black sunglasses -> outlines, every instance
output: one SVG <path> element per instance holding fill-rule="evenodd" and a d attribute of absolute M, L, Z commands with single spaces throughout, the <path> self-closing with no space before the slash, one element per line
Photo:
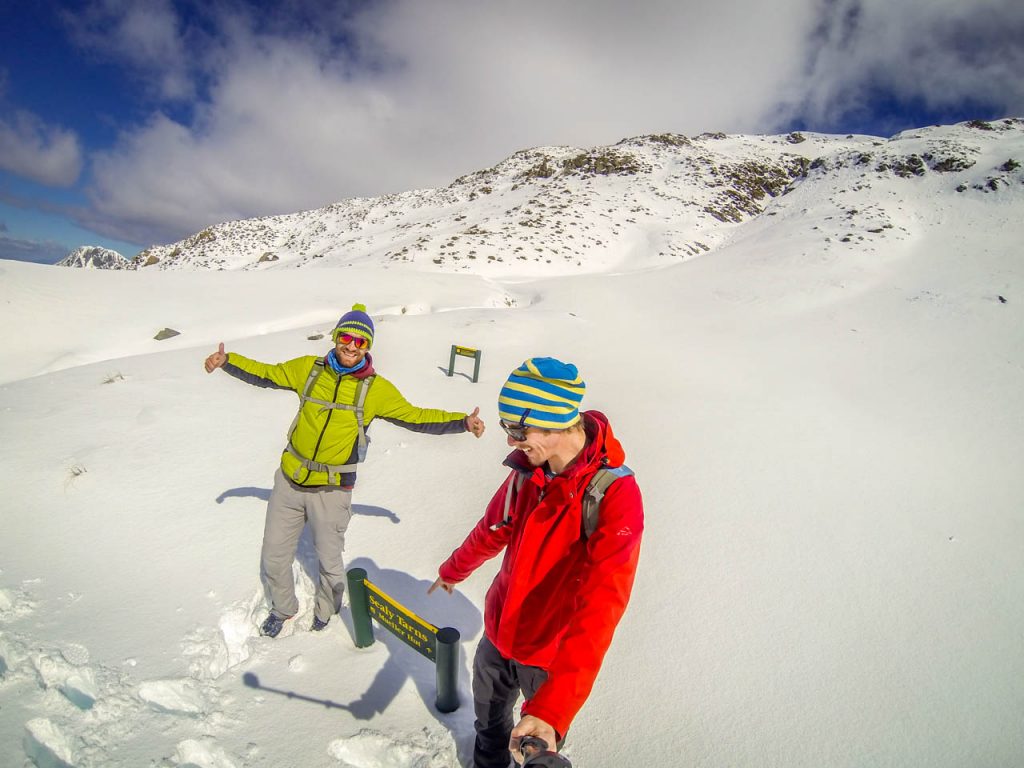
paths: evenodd
<path fill-rule="evenodd" d="M 499 424 L 506 434 L 517 442 L 526 440 L 526 431 L 525 420 L 531 411 L 528 409 L 523 413 L 517 425 L 510 423 L 503 420 L 499 420 Z"/>

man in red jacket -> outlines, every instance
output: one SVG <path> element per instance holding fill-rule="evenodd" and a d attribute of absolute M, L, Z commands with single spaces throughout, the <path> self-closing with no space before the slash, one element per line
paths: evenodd
<path fill-rule="evenodd" d="M 504 549 L 504 560 L 485 599 L 485 634 L 478 644 L 473 671 L 476 738 L 474 752 L 475 768 L 508 768 L 511 753 L 520 761 L 519 742 L 525 736 L 537 736 L 552 746 L 560 743 L 591 690 L 615 628 L 627 606 L 638 560 L 643 526 L 642 498 L 632 473 L 624 473 L 606 489 L 593 530 L 584 521 L 584 502 L 590 482 L 601 469 L 622 467 L 625 455 L 603 413 L 578 411 L 586 387 L 575 366 L 550 358 L 532 358 L 512 373 L 499 395 L 499 418 L 513 451 L 504 462 L 512 470 L 467 538 L 439 568 L 439 576 L 428 592 L 440 587 L 449 593 L 478 567 Z M 513 708 L 521 690 L 525 700 L 519 722 L 514 725 Z"/>

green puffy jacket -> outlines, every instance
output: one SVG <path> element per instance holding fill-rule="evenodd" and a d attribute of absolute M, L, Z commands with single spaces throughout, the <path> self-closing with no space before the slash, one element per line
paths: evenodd
<path fill-rule="evenodd" d="M 289 435 L 289 443 L 282 455 L 281 466 L 284 475 L 298 485 L 309 486 L 336 485 L 351 487 L 356 481 L 355 464 L 360 460 L 358 448 L 359 431 L 355 411 L 324 407 L 331 403 L 349 406 L 354 404 L 359 382 L 373 377 L 366 392 L 363 417 L 364 429 L 377 417 L 412 431 L 434 434 L 462 433 L 466 431 L 465 413 L 419 408 L 409 403 L 392 383 L 374 371 L 371 358 L 367 355 L 367 365 L 355 374 L 339 375 L 316 356 L 304 356 L 273 365 L 250 359 L 236 353 L 230 353 L 223 369 L 232 376 L 256 386 L 295 391 L 300 397 L 300 409 Z M 313 368 L 320 369 L 306 400 L 302 396 Z M 347 467 L 345 471 L 327 471 L 326 465 Z"/>

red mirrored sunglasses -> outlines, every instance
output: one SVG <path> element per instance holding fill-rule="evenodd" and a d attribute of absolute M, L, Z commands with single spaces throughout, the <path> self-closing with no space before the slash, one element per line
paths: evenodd
<path fill-rule="evenodd" d="M 362 349 L 368 346 L 368 342 L 365 338 L 345 333 L 337 335 L 337 341 L 341 342 L 343 345 L 354 344 L 358 349 Z"/>

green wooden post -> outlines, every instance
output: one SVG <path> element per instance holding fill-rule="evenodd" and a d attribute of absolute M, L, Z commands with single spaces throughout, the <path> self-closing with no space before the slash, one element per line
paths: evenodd
<path fill-rule="evenodd" d="M 479 375 L 481 360 L 481 350 L 475 350 L 474 357 L 474 372 L 472 380 L 473 383 L 477 383 Z"/>
<path fill-rule="evenodd" d="M 374 640 L 365 580 L 368 576 L 364 568 L 352 568 L 347 572 L 350 600 L 350 605 L 355 635 L 355 641 L 356 647 L 363 648 L 373 644 Z"/>
<path fill-rule="evenodd" d="M 458 709 L 459 705 L 458 696 L 458 669 L 460 633 L 456 628 L 446 627 L 438 630 L 436 637 L 436 708 L 443 713 L 451 713 Z"/>
<path fill-rule="evenodd" d="M 452 378 L 454 372 L 454 368 L 457 351 L 457 345 L 452 345 L 451 348 L 450 360 L 447 375 Z"/>

